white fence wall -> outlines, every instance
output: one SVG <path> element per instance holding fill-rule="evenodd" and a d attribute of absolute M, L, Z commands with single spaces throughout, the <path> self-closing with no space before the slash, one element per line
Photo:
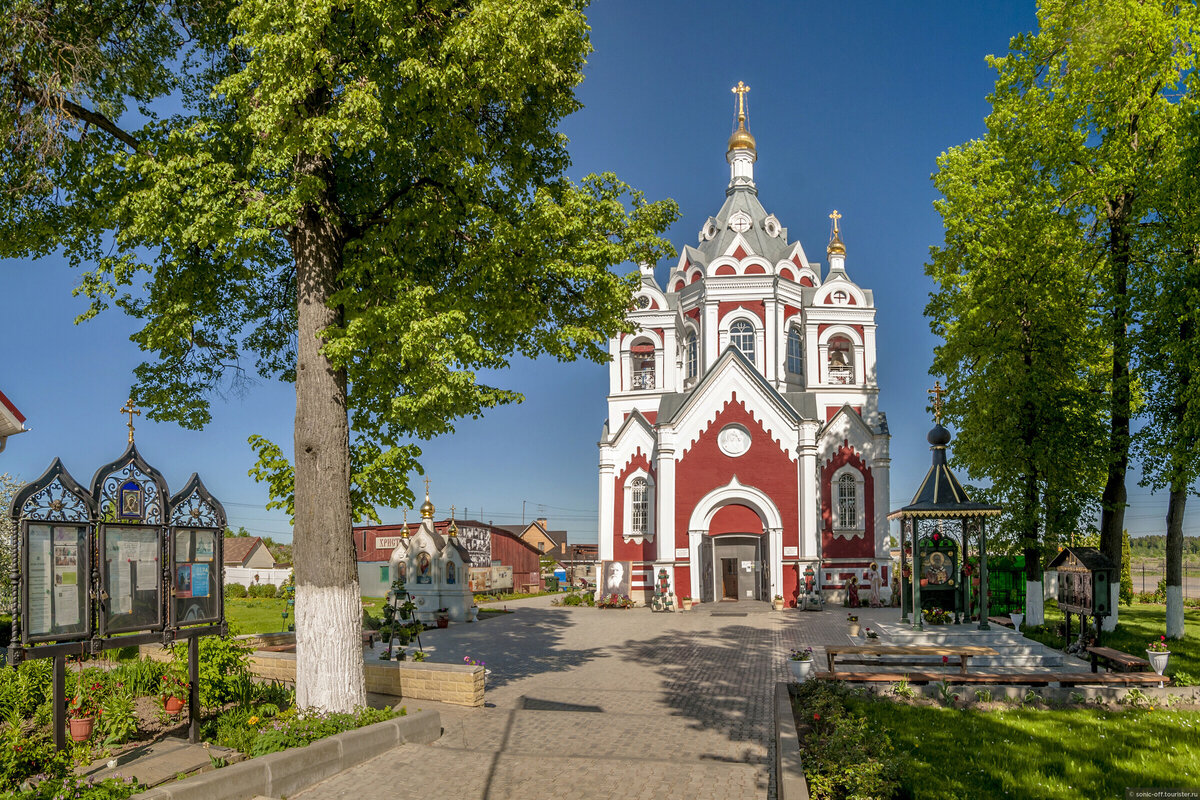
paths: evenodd
<path fill-rule="evenodd" d="M 292 575 L 292 568 L 254 568 L 225 566 L 224 571 L 224 580 L 226 584 L 237 583 L 248 587 L 255 584 L 255 576 L 259 577 L 257 584 L 272 584 L 278 587 Z"/>

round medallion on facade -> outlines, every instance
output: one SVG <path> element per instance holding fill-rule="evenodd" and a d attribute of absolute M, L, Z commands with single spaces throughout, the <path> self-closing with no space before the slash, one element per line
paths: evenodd
<path fill-rule="evenodd" d="M 634 301 L 635 307 L 640 310 L 644 310 L 649 308 L 651 304 L 651 298 L 645 295 L 638 295 Z"/>
<path fill-rule="evenodd" d="M 749 431 L 741 425 L 731 424 L 722 429 L 718 435 L 718 447 L 726 455 L 732 457 L 738 457 L 744 454 L 749 450 L 751 443 L 751 437 Z"/>

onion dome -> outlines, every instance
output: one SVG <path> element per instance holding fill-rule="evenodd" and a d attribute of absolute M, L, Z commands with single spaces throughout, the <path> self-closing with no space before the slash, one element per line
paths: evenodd
<path fill-rule="evenodd" d="M 949 431 L 939 423 L 932 428 L 927 436 L 927 440 L 931 446 L 939 447 L 944 447 L 950 443 L 952 437 Z"/>
<path fill-rule="evenodd" d="M 457 537 L 458 533 L 458 529 L 454 517 L 455 507 L 451 505 L 451 518 L 446 531 L 447 536 L 452 537 Z"/>
<path fill-rule="evenodd" d="M 736 149 L 743 149 L 756 150 L 756 142 L 754 137 L 746 128 L 744 122 L 744 118 L 739 120 L 739 127 L 730 137 L 727 151 L 731 152 Z"/>
<path fill-rule="evenodd" d="M 432 519 L 435 512 L 435 508 L 431 501 L 427 492 L 425 500 L 420 509 L 420 514 L 423 519 Z"/>

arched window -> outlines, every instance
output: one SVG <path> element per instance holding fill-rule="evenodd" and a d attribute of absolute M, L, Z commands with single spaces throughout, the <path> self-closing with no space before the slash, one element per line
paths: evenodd
<path fill-rule="evenodd" d="M 857 499 L 857 484 L 853 475 L 849 473 L 844 473 L 839 477 L 837 486 L 838 496 L 838 513 L 837 528 L 858 528 Z"/>
<path fill-rule="evenodd" d="M 633 345 L 630 352 L 631 360 L 631 390 L 651 390 L 656 388 L 655 361 L 655 344 L 643 340 Z"/>
<path fill-rule="evenodd" d="M 631 531 L 635 534 L 642 535 L 646 534 L 648 529 L 649 501 L 648 503 L 647 481 L 643 478 L 635 478 L 632 483 Z"/>
<path fill-rule="evenodd" d="M 803 354 L 801 334 L 798 328 L 793 327 L 789 329 L 787 336 L 787 346 L 786 365 L 787 371 L 798 375 L 803 373 Z"/>
<path fill-rule="evenodd" d="M 693 332 L 688 334 L 686 341 L 686 374 L 689 379 L 697 377 L 698 371 L 698 338 L 697 333 Z"/>
<path fill-rule="evenodd" d="M 853 352 L 851 343 L 847 338 L 838 336 L 830 339 L 828 345 L 828 378 L 830 383 L 837 384 L 855 384 L 853 358 Z"/>
<path fill-rule="evenodd" d="M 729 331 L 730 343 L 745 355 L 751 362 L 755 362 L 755 334 L 753 326 L 745 320 L 738 320 L 731 325 Z"/>

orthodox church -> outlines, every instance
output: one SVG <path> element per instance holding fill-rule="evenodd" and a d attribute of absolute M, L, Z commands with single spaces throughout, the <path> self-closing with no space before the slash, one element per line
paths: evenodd
<path fill-rule="evenodd" d="M 738 124 L 727 145 L 730 179 L 720 211 L 701 225 L 696 246 L 684 246 L 663 287 L 655 279 L 653 265 L 644 264 L 628 317 L 636 332 L 612 338 L 608 413 L 599 444 L 599 555 L 606 573 L 625 577 L 631 598 L 647 602 L 664 574 L 674 595 L 704 602 L 782 597 L 792 607 L 810 591 L 820 591 L 827 601 L 839 602 L 852 582 L 863 585 L 873 564 L 878 564 L 883 588 L 891 584 L 887 545 L 889 497 L 889 430 L 878 400 L 874 295 L 851 279 L 837 211 L 833 211 L 827 266 L 810 260 L 800 242 L 789 241 L 786 227 L 760 203 L 754 172 L 757 145 L 747 126 L 744 84 L 737 84 Z"/>

